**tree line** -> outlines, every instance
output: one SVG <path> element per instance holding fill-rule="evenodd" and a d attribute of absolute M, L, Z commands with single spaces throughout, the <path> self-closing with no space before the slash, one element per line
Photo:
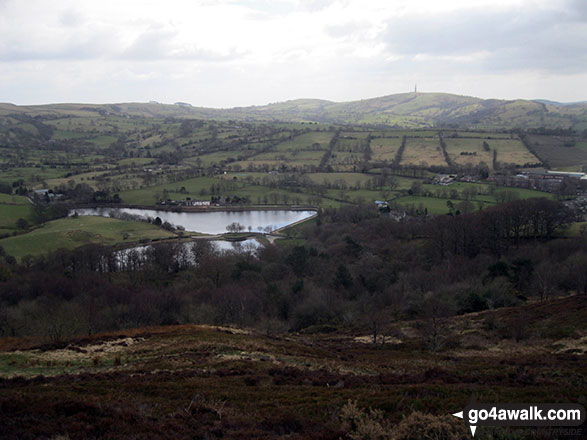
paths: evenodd
<path fill-rule="evenodd" d="M 23 258 L 20 262 L 8 256 L 0 256 L 0 335 L 39 335 L 57 341 L 70 335 L 133 327 L 179 323 L 231 324 L 258 328 L 268 332 L 361 328 L 377 334 L 392 320 L 419 318 L 435 326 L 440 317 L 518 304 L 530 297 L 544 298 L 568 293 L 587 294 L 587 243 L 585 237 L 557 238 L 557 232 L 574 219 L 560 202 L 537 199 L 516 201 L 472 214 L 395 221 L 369 206 L 325 210 L 316 221 L 301 228 L 304 240 L 226 253 L 201 240 L 189 245 L 178 243 L 160 243 L 145 248 L 123 251 L 92 244 L 72 251 L 60 250 L 45 256 Z M 432 347 L 440 342 L 433 338 Z"/>

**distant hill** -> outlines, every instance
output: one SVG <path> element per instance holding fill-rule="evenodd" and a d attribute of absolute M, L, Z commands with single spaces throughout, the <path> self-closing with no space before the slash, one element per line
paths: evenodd
<path fill-rule="evenodd" d="M 551 129 L 560 128 L 582 131 L 587 129 L 587 102 L 565 104 L 543 100 L 507 100 L 485 99 L 441 93 L 405 93 L 349 102 L 337 102 L 315 99 L 300 99 L 260 106 L 239 107 L 228 109 L 216 109 L 192 106 L 182 103 L 172 105 L 156 103 L 127 103 L 98 105 L 88 104 L 58 104 L 35 106 L 17 106 L 10 104 L 0 104 L 0 116 L 24 113 L 30 116 L 45 116 L 65 114 L 81 115 L 91 113 L 137 117 L 165 117 L 259 121 L 307 122 L 382 125 L 396 127 L 445 127 L 483 129 L 537 128 L 542 127 Z"/>

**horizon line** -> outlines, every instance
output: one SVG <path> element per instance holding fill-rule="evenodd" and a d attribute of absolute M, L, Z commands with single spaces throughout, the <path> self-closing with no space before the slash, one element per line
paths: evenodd
<path fill-rule="evenodd" d="M 142 101 L 136 100 L 109 102 L 52 102 L 29 104 L 17 104 L 13 102 L 0 102 L 0 105 L 10 105 L 20 107 L 35 107 L 57 105 L 109 105 L 132 104 L 156 104 L 173 106 L 177 106 L 181 104 L 187 104 L 193 108 L 203 108 L 217 110 L 227 110 L 240 108 L 257 107 L 261 107 L 289 102 L 307 100 L 324 101 L 336 104 L 348 103 L 365 101 L 383 98 L 391 96 L 402 95 L 448 95 L 482 100 L 515 101 L 529 101 L 538 102 L 542 101 L 564 105 L 582 104 L 587 103 L 587 100 L 572 101 L 568 102 L 542 98 L 483 98 L 471 95 L 445 92 L 435 92 L 409 91 L 376 96 L 374 97 L 337 101 L 321 98 L 311 98 L 307 97 L 287 99 L 280 101 L 273 101 L 262 104 L 237 105 L 230 107 L 218 107 L 198 105 L 186 101 L 164 102 L 151 99 Z"/>

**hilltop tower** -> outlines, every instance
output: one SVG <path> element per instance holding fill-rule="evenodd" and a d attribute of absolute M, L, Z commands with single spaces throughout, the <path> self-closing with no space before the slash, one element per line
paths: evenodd
<path fill-rule="evenodd" d="M 414 91 L 415 94 L 417 94 L 417 84 L 415 84 Z"/>

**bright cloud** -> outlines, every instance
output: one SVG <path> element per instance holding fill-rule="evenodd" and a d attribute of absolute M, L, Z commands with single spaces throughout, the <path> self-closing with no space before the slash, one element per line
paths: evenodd
<path fill-rule="evenodd" d="M 535 0 L 457 0 L 440 2 L 436 0 L 244 0 L 93 1 L 89 0 L 0 0 L 0 100 L 24 104 L 63 101 L 109 102 L 158 100 L 164 102 L 186 101 L 196 105 L 220 107 L 258 104 L 302 97 L 347 100 L 378 96 L 410 90 L 417 81 L 420 90 L 453 92 L 484 97 L 539 98 L 569 101 L 586 100 L 584 85 L 587 75 L 587 56 L 583 42 L 587 40 L 587 9 L 581 0 L 558 2 Z"/>

